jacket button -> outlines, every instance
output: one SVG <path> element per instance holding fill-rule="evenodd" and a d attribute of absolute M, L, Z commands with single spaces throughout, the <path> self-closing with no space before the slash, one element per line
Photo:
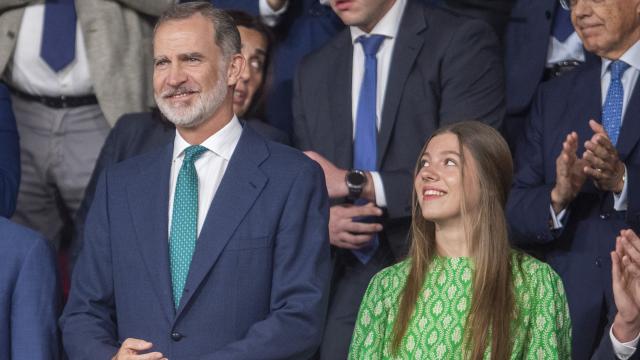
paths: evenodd
<path fill-rule="evenodd" d="M 598 267 L 601 267 L 602 263 L 601 258 L 599 257 L 597 257 L 595 261 L 595 265 Z"/>
<path fill-rule="evenodd" d="M 600 213 L 600 217 L 602 220 L 606 220 L 609 219 L 610 215 L 611 214 L 606 213 L 602 213 L 601 215 Z"/>
<path fill-rule="evenodd" d="M 183 335 L 178 332 L 174 332 L 176 331 L 172 332 L 170 336 L 171 336 L 172 340 L 176 341 L 180 341 L 183 337 Z"/>

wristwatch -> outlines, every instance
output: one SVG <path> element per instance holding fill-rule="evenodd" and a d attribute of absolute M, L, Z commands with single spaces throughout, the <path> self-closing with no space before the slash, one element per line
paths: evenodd
<path fill-rule="evenodd" d="M 349 192 L 348 199 L 353 200 L 359 199 L 367 182 L 367 177 L 365 171 L 354 169 L 350 169 L 347 173 L 345 177 L 345 181 Z"/>

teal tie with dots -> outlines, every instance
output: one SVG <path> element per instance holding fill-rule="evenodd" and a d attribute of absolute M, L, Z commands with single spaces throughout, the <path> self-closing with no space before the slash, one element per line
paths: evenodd
<path fill-rule="evenodd" d="M 175 308 L 177 309 L 180 303 L 196 244 L 197 236 L 198 206 L 198 177 L 194 163 L 208 148 L 198 145 L 194 145 L 185 149 L 183 162 L 179 172 L 174 197 L 170 235 L 170 260 L 172 287 Z"/>

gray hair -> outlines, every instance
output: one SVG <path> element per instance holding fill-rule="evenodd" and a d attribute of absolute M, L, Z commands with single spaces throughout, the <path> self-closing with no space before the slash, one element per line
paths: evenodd
<path fill-rule="evenodd" d="M 198 1 L 179 4 L 173 6 L 163 13 L 157 22 L 154 29 L 154 34 L 160 26 L 166 22 L 176 20 L 183 20 L 199 14 L 211 21 L 215 31 L 215 42 L 222 52 L 223 57 L 227 62 L 233 55 L 241 52 L 241 45 L 240 34 L 232 17 L 223 10 L 215 8 L 208 2 Z"/>

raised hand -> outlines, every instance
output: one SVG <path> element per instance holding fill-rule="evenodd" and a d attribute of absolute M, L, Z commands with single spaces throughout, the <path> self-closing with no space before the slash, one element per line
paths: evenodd
<path fill-rule="evenodd" d="M 611 252 L 612 266 L 612 279 L 614 299 L 618 312 L 616 315 L 613 326 L 613 332 L 616 338 L 622 342 L 627 342 L 633 340 L 640 332 L 640 238 L 631 230 L 622 230 L 616 240 L 616 247 L 615 251 Z"/>
<path fill-rule="evenodd" d="M 594 133 L 591 139 L 585 142 L 585 151 L 582 157 L 587 163 L 583 170 L 585 174 L 592 178 L 597 188 L 604 191 L 621 192 L 624 184 L 623 179 L 625 168 L 623 163 L 619 158 L 617 150 L 610 140 L 602 125 L 593 120 L 589 120 L 589 124 Z"/>
<path fill-rule="evenodd" d="M 556 161 L 556 183 L 551 193 L 551 204 L 555 212 L 558 213 L 565 209 L 569 204 L 577 195 L 586 179 L 586 175 L 583 169 L 586 163 L 585 160 L 577 158 L 577 153 L 578 136 L 576 132 L 571 132 L 566 138 L 562 146 L 562 150 Z"/>

